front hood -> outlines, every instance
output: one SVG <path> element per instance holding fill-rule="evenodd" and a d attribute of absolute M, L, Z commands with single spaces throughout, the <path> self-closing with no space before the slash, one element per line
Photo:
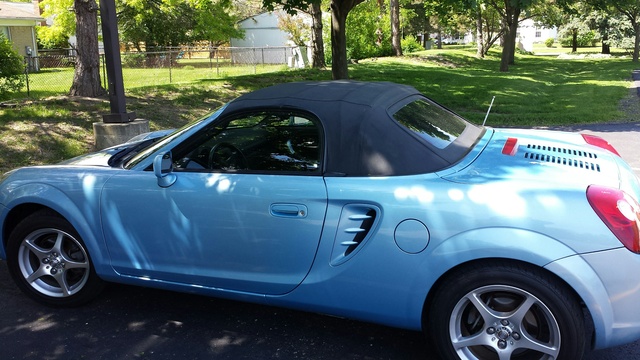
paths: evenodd
<path fill-rule="evenodd" d="M 83 155 L 70 159 L 64 161 L 58 164 L 63 165 L 86 166 L 102 166 L 109 167 L 109 160 L 115 155 L 122 151 L 125 151 L 130 147 L 125 144 L 119 146 L 110 148 L 95 152 Z"/>
<path fill-rule="evenodd" d="M 88 166 L 117 166 L 133 156 L 141 150 L 145 148 L 161 138 L 174 131 L 172 128 L 168 130 L 162 130 L 141 134 L 134 137 L 125 143 L 95 152 L 83 155 L 64 161 L 59 164 L 63 165 Z"/>
<path fill-rule="evenodd" d="M 620 188 L 620 170 L 619 166 L 622 161 L 618 156 L 598 147 L 587 144 L 581 134 L 564 132 L 541 130 L 503 129 L 494 129 L 494 134 L 490 142 L 473 163 L 461 170 L 445 177 L 448 180 L 457 182 L 476 183 L 499 180 L 515 180 L 585 186 L 592 184 L 599 184 L 616 188 Z"/>

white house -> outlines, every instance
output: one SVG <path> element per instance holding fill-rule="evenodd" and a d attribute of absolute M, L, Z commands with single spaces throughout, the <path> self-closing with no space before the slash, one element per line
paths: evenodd
<path fill-rule="evenodd" d="M 545 41 L 550 38 L 556 39 L 557 35 L 557 29 L 553 28 L 537 27 L 533 19 L 527 19 L 520 22 L 517 32 L 517 38 L 519 43 L 521 43 L 524 50 L 532 52 L 534 43 L 541 43 Z"/>
<path fill-rule="evenodd" d="M 232 47 L 280 47 L 287 46 L 289 41 L 289 37 L 287 33 L 282 30 L 278 27 L 278 20 L 280 16 L 284 16 L 284 11 L 275 11 L 271 12 L 264 12 L 247 18 L 238 22 L 238 26 L 245 31 L 245 37 L 242 39 L 232 38 L 230 42 Z"/>
<path fill-rule="evenodd" d="M 285 11 L 278 10 L 271 12 L 264 12 L 247 18 L 238 22 L 238 26 L 244 30 L 245 35 L 243 39 L 235 38 L 230 39 L 232 62 L 237 63 L 287 64 L 290 66 L 303 67 L 306 61 L 300 49 L 291 41 L 288 33 L 279 28 L 278 24 L 279 18 L 286 15 Z"/>

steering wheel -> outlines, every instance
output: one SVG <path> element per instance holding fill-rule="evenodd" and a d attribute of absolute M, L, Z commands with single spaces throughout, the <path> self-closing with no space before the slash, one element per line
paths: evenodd
<path fill-rule="evenodd" d="M 222 142 L 213 146 L 209 152 L 208 163 L 210 169 L 236 170 L 241 169 L 246 169 L 247 165 L 246 157 L 241 150 L 232 144 L 226 142 Z"/>

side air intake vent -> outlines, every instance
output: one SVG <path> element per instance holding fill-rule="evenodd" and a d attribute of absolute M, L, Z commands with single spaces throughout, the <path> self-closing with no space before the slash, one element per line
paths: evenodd
<path fill-rule="evenodd" d="M 339 222 L 332 252 L 331 265 L 338 265 L 346 261 L 357 252 L 371 235 L 371 231 L 377 222 L 379 209 L 371 205 L 357 204 L 348 204 L 343 207 Z"/>
<path fill-rule="evenodd" d="M 524 158 L 537 161 L 542 162 L 566 166 L 599 172 L 601 171 L 600 165 L 596 162 L 598 158 L 597 154 L 586 151 L 567 148 L 528 144 L 524 153 Z"/>

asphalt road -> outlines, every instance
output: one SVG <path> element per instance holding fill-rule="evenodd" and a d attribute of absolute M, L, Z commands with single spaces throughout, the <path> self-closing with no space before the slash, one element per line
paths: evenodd
<path fill-rule="evenodd" d="M 191 295 L 111 284 L 97 300 L 83 307 L 74 309 L 52 309 L 37 304 L 24 297 L 10 279 L 5 262 L 0 261 L 0 359 L 72 359 L 282 359 L 365 359 L 370 360 L 393 359 L 435 359 L 433 352 L 419 333 L 319 315 Z M 602 136 L 614 145 L 640 176 L 640 123 L 614 125 L 593 125 L 572 129 Z M 621 360 L 640 359 L 640 341 L 628 345 L 589 353 L 585 359 L 592 360 L 616 359 Z"/>

